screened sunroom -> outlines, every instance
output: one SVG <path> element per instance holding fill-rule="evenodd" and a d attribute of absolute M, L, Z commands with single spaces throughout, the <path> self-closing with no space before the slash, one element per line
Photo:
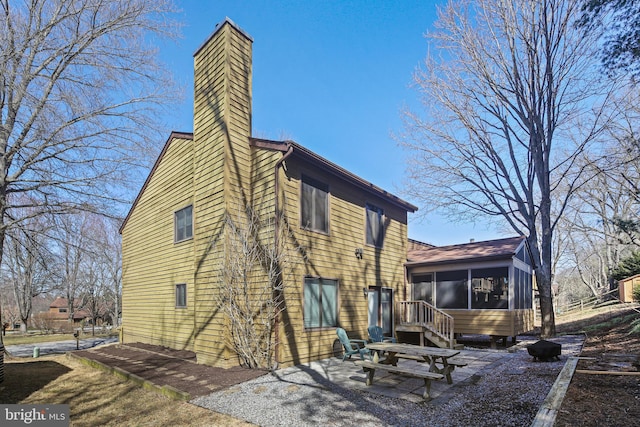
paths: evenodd
<path fill-rule="evenodd" d="M 414 319 L 401 318 L 415 312 L 419 304 L 441 311 L 452 317 L 454 335 L 467 334 L 480 334 L 503 338 L 516 336 L 533 328 L 534 317 L 533 302 L 533 267 L 525 237 L 511 238 L 439 247 L 431 246 L 414 241 L 410 242 L 406 268 L 408 282 L 406 300 L 398 304 L 399 317 L 396 330 L 400 332 L 408 332 L 416 330 L 404 325 Z"/>

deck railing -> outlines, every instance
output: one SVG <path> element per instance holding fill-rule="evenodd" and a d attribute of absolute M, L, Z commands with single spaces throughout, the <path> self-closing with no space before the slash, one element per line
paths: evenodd
<path fill-rule="evenodd" d="M 423 301 L 419 300 L 417 301 L 404 301 L 398 302 L 397 311 L 400 325 L 414 325 L 421 326 L 436 335 L 445 340 L 453 347 L 454 341 L 454 321 L 453 317 L 431 305 Z"/>

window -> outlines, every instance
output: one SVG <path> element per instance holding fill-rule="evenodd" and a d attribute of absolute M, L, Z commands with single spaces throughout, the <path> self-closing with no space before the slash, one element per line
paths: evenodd
<path fill-rule="evenodd" d="M 381 208 L 368 204 L 366 206 L 366 244 L 380 248 L 383 246 L 384 228 L 384 212 Z"/>
<path fill-rule="evenodd" d="M 412 277 L 413 287 L 413 300 L 422 300 L 428 303 L 433 305 L 433 279 L 431 274 L 426 274 L 424 275 L 416 275 Z"/>
<path fill-rule="evenodd" d="M 467 284 L 468 274 L 468 270 L 460 270 L 456 271 L 436 272 L 436 307 L 443 309 L 468 309 L 468 288 Z"/>
<path fill-rule="evenodd" d="M 193 208 L 191 205 L 175 212 L 175 241 L 178 242 L 189 239 L 193 238 L 193 225 L 192 214 Z"/>
<path fill-rule="evenodd" d="M 477 269 L 471 270 L 472 300 L 471 309 L 509 309 L 509 300 L 508 267 L 501 267 L 499 268 L 493 268 Z M 516 289 L 516 298 L 519 293 Z"/>
<path fill-rule="evenodd" d="M 524 276 L 524 272 L 517 268 L 514 268 L 513 287 L 513 309 L 519 309 L 524 308 L 523 298 L 524 298 L 523 286 Z"/>
<path fill-rule="evenodd" d="M 329 229 L 328 212 L 328 186 L 303 175 L 302 178 L 301 217 L 301 228 L 328 233 Z"/>
<path fill-rule="evenodd" d="M 333 280 L 311 277 L 304 278 L 304 295 L 303 293 L 304 302 L 303 306 L 304 310 L 304 328 L 318 328 L 333 327 L 337 326 L 337 308 L 338 284 L 337 280 Z"/>
<path fill-rule="evenodd" d="M 176 302 L 175 304 L 176 308 L 182 308 L 186 307 L 186 284 L 176 284 L 175 289 Z"/>
<path fill-rule="evenodd" d="M 59 313 L 67 313 L 67 308 L 59 308 Z"/>
<path fill-rule="evenodd" d="M 532 275 L 525 271 L 515 268 L 514 269 L 514 309 L 528 309 L 532 308 Z"/>

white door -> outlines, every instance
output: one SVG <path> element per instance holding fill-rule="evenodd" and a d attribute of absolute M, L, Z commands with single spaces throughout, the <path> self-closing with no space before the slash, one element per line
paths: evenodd
<path fill-rule="evenodd" d="M 373 287 L 368 289 L 368 326 L 381 326 L 386 337 L 387 336 L 393 336 L 393 290 L 389 288 Z"/>
<path fill-rule="evenodd" d="M 377 326 L 379 317 L 379 299 L 380 293 L 375 289 L 368 289 L 368 326 Z"/>

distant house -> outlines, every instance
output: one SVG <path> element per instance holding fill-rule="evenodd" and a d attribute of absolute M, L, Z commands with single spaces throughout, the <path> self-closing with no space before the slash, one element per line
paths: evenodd
<path fill-rule="evenodd" d="M 195 351 L 198 362 L 225 367 L 240 363 L 233 348 L 229 320 L 219 307 L 223 276 L 243 254 L 232 248 L 233 228 L 246 226 L 247 210 L 254 209 L 260 216 L 260 232 L 256 239 L 266 246 L 281 245 L 290 256 L 283 296 L 285 309 L 278 318 L 273 338 L 277 343 L 274 357 L 281 366 L 304 363 L 333 355 L 337 326 L 345 328 L 352 337 L 367 338 L 367 324 L 377 324 L 393 335 L 394 302 L 404 294 L 407 245 L 407 215 L 418 208 L 292 141 L 275 141 L 252 137 L 252 38 L 226 18 L 194 54 L 195 77 L 194 132 L 172 132 L 121 227 L 123 265 L 121 341 L 140 342 Z M 250 280 L 257 285 L 268 280 L 265 272 L 252 272 Z M 247 296 L 251 299 L 263 298 L 255 293 Z"/>
<path fill-rule="evenodd" d="M 398 311 L 399 319 L 396 325 L 396 331 L 407 338 L 411 335 L 419 335 L 422 342 L 426 338 L 444 346 L 453 346 L 452 336 L 463 334 L 481 334 L 499 338 L 514 337 L 533 328 L 534 317 L 533 266 L 525 237 L 510 238 L 438 247 L 427 245 L 414 241 L 410 242 L 406 266 L 408 283 L 408 301 L 399 303 L 402 307 Z"/>
<path fill-rule="evenodd" d="M 68 299 L 61 297 L 56 297 L 49 306 L 48 316 L 49 320 L 58 324 L 68 323 L 70 318 L 68 310 L 69 304 Z M 89 316 L 88 311 L 80 309 L 75 309 L 72 318 L 73 325 L 78 325 Z"/>
<path fill-rule="evenodd" d="M 47 315 L 47 320 L 54 322 L 54 325 L 62 326 L 69 323 L 69 315 L 68 310 L 69 308 L 68 299 L 61 297 L 57 297 L 50 303 Z M 87 326 L 93 323 L 92 312 L 85 307 L 81 307 L 81 301 L 74 301 L 74 310 L 72 318 L 72 322 L 74 326 L 79 326 L 84 321 Z M 111 319 L 107 305 L 103 303 L 100 303 L 97 309 L 96 316 L 96 325 L 100 325 L 104 322 L 111 323 Z"/>

